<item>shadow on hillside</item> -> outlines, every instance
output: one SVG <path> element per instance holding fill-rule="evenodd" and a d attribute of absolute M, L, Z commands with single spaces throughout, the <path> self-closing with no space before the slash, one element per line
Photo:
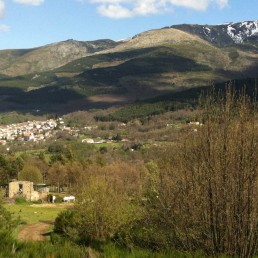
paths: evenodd
<path fill-rule="evenodd" d="M 257 58 L 253 58 L 252 62 L 253 61 L 254 62 L 253 65 L 244 70 L 243 73 L 244 73 L 250 77 L 257 78 L 258 74 L 258 60 Z"/>
<path fill-rule="evenodd" d="M 227 86 L 231 83 L 233 88 L 236 92 L 236 94 L 241 93 L 241 91 L 245 91 L 246 94 L 252 98 L 253 98 L 255 93 L 258 94 L 257 89 L 257 79 L 253 78 L 249 78 L 247 79 L 241 79 L 224 82 L 220 83 L 216 83 L 215 85 L 196 87 L 188 89 L 183 90 L 178 92 L 170 93 L 150 99 L 149 98 L 148 102 L 153 103 L 160 101 L 170 101 L 187 102 L 190 104 L 194 105 L 198 105 L 199 100 L 201 95 L 205 95 L 214 87 L 215 92 L 225 92 Z"/>
<path fill-rule="evenodd" d="M 28 92 L 25 92 L 18 88 L 0 88 L 0 112 L 10 112 L 15 111 L 21 114 L 30 114 L 38 116 L 48 114 L 61 115 L 80 110 L 99 109 L 107 108 L 115 106 L 119 106 L 130 103 L 141 102 L 153 103 L 163 101 L 175 101 L 183 103 L 187 103 L 191 106 L 197 105 L 201 94 L 205 94 L 210 87 L 205 86 L 188 89 L 182 87 L 180 91 L 175 92 L 169 91 L 157 91 L 153 90 L 152 94 L 147 94 L 150 89 L 146 87 L 137 88 L 137 85 L 133 85 L 130 92 L 127 88 L 123 94 L 107 94 L 97 95 L 89 97 L 85 97 L 85 95 L 81 94 L 70 88 L 52 86 Z M 246 93 L 253 97 L 255 91 L 256 83 L 256 79 L 240 79 L 232 81 L 232 83 L 234 88 L 239 91 L 245 87 Z M 227 82 L 215 84 L 215 90 L 224 90 Z"/>
<path fill-rule="evenodd" d="M 85 97 L 85 95 L 79 93 L 72 89 L 59 87 L 47 87 L 41 89 L 25 92 L 17 88 L 0 88 L 0 113 L 9 112 L 17 112 L 21 114 L 32 114 L 38 116 L 42 115 L 51 114 L 62 115 L 71 112 L 81 110 L 86 110 L 96 108 L 107 108 L 116 105 L 120 105 L 124 104 L 129 103 L 135 100 L 130 96 L 126 95 L 110 94 L 106 94 L 98 95 L 91 97 Z"/>
<path fill-rule="evenodd" d="M 83 96 L 71 89 L 59 87 L 48 87 L 32 91 L 26 92 L 18 88 L 10 88 L 0 88 L 0 112 L 5 112 L 16 111 L 22 113 L 34 113 L 45 114 L 54 112 L 61 105 L 70 101 L 79 100 L 83 98 Z"/>

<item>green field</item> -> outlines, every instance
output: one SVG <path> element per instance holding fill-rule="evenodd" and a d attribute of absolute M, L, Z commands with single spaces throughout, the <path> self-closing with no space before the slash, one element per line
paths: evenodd
<path fill-rule="evenodd" d="M 28 224 L 32 224 L 46 221 L 49 222 L 54 222 L 54 221 L 58 214 L 59 213 L 64 210 L 67 206 L 68 205 L 58 204 L 53 205 L 49 204 L 48 203 L 46 207 L 44 204 L 7 204 L 5 205 L 4 205 L 6 209 L 12 213 L 14 217 L 20 217 L 21 221 L 24 223 Z"/>

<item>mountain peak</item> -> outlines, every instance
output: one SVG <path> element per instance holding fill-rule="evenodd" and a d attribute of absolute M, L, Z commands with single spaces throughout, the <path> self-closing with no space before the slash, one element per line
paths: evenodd
<path fill-rule="evenodd" d="M 242 22 L 229 22 L 217 25 L 197 25 L 189 24 L 175 25 L 170 27 L 175 28 L 194 34 L 195 34 L 208 41 L 212 43 L 220 46 L 224 46 L 236 44 L 241 44 L 252 40 L 256 40 L 258 36 L 258 21 L 246 21 Z"/>
<path fill-rule="evenodd" d="M 227 32 L 228 34 L 236 44 L 242 43 L 247 39 L 248 41 L 248 38 L 253 36 L 258 35 L 258 21 L 248 21 L 244 22 L 236 23 L 231 23 L 227 25 Z"/>

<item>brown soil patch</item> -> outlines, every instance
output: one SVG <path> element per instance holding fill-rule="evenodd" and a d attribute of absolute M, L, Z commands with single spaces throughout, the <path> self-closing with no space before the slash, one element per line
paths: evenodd
<path fill-rule="evenodd" d="M 114 103 L 123 103 L 127 101 L 128 101 L 127 96 L 125 98 L 125 94 L 124 96 L 108 94 L 103 94 L 101 95 L 97 95 L 91 96 L 87 99 L 90 101 L 95 103 L 97 102 Z"/>
<path fill-rule="evenodd" d="M 101 68 L 112 67 L 117 66 L 126 62 L 123 60 L 119 61 L 107 62 L 102 62 L 94 65 L 92 66 L 93 70 L 95 68 Z"/>
<path fill-rule="evenodd" d="M 46 240 L 46 236 L 43 234 L 46 234 L 49 229 L 50 225 L 49 223 L 35 223 L 37 224 L 32 224 L 24 225 L 22 226 L 18 235 L 18 238 L 23 241 L 42 241 Z"/>
<path fill-rule="evenodd" d="M 37 208 L 39 207 L 54 208 L 63 208 L 61 209 L 72 207 L 74 206 L 74 203 L 60 203 L 56 204 L 48 203 L 45 203 L 41 204 L 33 204 L 29 206 Z"/>

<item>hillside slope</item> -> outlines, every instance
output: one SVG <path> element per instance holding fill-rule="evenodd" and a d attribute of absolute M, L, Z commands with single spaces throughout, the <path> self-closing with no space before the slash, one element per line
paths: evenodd
<path fill-rule="evenodd" d="M 94 41 L 86 42 L 71 40 L 51 44 L 37 48 L 24 50 L 4 50 L 0 51 L 0 73 L 12 76 L 22 75 L 32 73 L 37 73 L 51 70 L 66 64 L 74 60 L 91 54 L 98 51 L 110 48 L 120 44 L 111 40 L 98 40 Z"/>

